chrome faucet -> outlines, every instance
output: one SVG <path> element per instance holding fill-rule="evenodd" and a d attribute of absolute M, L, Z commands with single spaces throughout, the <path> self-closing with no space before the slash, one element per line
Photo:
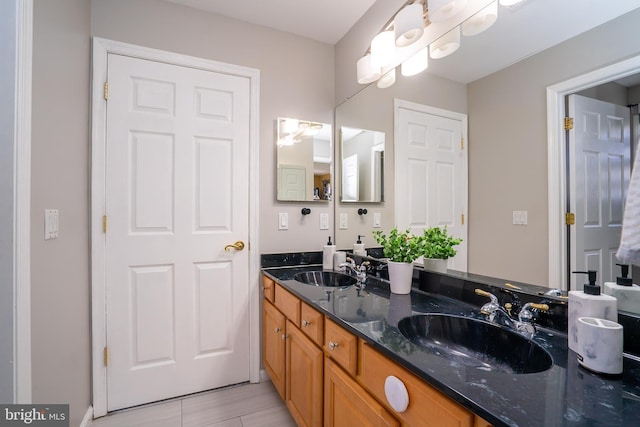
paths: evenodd
<path fill-rule="evenodd" d="M 339 264 L 339 268 L 346 267 L 348 271 L 350 271 L 354 273 L 356 277 L 358 286 L 360 289 L 364 289 L 365 284 L 367 276 L 367 268 L 370 264 L 369 261 L 364 261 L 358 267 L 355 262 L 351 257 L 346 257 L 346 262 Z"/>
<path fill-rule="evenodd" d="M 486 291 L 479 289 L 475 289 L 475 293 L 478 295 L 489 297 L 490 301 L 481 307 L 480 312 L 486 316 L 489 321 L 512 328 L 530 337 L 537 332 L 533 323 L 534 316 L 533 312 L 536 310 L 543 311 L 548 311 L 550 307 L 546 304 L 526 303 L 518 313 L 518 320 L 514 320 L 510 315 L 511 303 L 507 309 L 500 305 L 496 296 Z"/>

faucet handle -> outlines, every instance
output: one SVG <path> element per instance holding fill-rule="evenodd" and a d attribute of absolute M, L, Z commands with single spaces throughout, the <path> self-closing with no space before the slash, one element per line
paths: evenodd
<path fill-rule="evenodd" d="M 534 309 L 536 309 L 540 311 L 549 311 L 550 307 L 546 304 L 530 303 L 530 307 Z"/>
<path fill-rule="evenodd" d="M 492 294 L 488 292 L 478 288 L 476 288 L 475 291 L 476 294 L 482 296 L 491 297 L 492 295 Z"/>
<path fill-rule="evenodd" d="M 550 309 L 549 305 L 545 304 L 530 303 L 526 303 L 522 308 L 518 314 L 518 318 L 520 322 L 531 322 L 533 319 L 533 315 L 532 310 L 547 311 Z"/>

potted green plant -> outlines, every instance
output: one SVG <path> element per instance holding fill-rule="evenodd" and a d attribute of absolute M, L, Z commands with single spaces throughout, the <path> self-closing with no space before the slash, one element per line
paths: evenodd
<path fill-rule="evenodd" d="M 403 232 L 394 227 L 387 235 L 378 230 L 373 232 L 374 239 L 382 246 L 384 255 L 388 260 L 388 267 L 391 293 L 406 294 L 410 293 L 413 274 L 413 262 L 423 255 L 424 251 L 424 237 L 411 234 L 409 229 Z"/>
<path fill-rule="evenodd" d="M 427 269 L 442 272 L 446 272 L 448 258 L 455 256 L 457 251 L 453 248 L 462 242 L 462 239 L 456 238 L 449 234 L 446 227 L 433 227 L 424 230 L 422 237 L 423 239 L 423 245 L 424 267 Z"/>

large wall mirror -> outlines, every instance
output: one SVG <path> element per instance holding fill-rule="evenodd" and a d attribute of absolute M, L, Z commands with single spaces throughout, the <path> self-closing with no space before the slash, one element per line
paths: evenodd
<path fill-rule="evenodd" d="M 331 170 L 332 153 L 331 134 L 332 136 L 331 125 L 324 123 L 288 118 L 277 118 L 277 201 L 330 201 L 333 196 L 333 188 Z"/>
<path fill-rule="evenodd" d="M 394 86 L 382 90 L 372 83 L 337 107 L 335 125 L 385 130 L 385 200 L 381 207 L 383 231 L 394 226 L 394 195 L 403 189 L 395 187 L 393 102 L 399 99 L 466 114 L 470 122 L 467 145 L 469 162 L 468 272 L 554 288 L 568 288 L 568 284 L 550 279 L 550 233 L 558 233 L 551 223 L 550 200 L 555 189 L 549 187 L 550 177 L 567 171 L 554 170 L 549 161 L 549 150 L 560 150 L 565 147 L 548 147 L 547 88 L 634 57 L 640 58 L 640 52 L 634 40 L 634 26 L 640 18 L 640 9 L 636 9 L 573 38 L 559 42 L 546 50 L 535 52 L 510 66 L 491 70 L 472 60 L 467 60 L 458 75 L 453 72 L 447 73 L 448 67 L 460 60 L 456 55 L 469 59 L 468 49 L 478 50 L 490 37 L 464 39 L 459 51 L 447 58 L 432 61 L 426 73 L 408 78 L 399 76 Z M 621 76 L 587 81 L 575 93 L 624 106 L 640 102 L 640 67 Z M 336 218 L 343 212 L 350 213 L 348 229 L 341 230 L 336 219 L 336 239 L 339 247 L 349 247 L 357 234 L 368 236 L 367 247 L 376 246 L 370 236 L 373 229 L 368 217 L 361 221 L 348 211 L 348 204 L 340 203 L 336 205 Z M 554 8 L 541 2 L 531 2 L 512 15 L 524 21 L 535 8 Z M 603 45 L 616 46 L 620 49 L 602 56 L 589 54 L 595 40 Z M 640 121 L 637 114 L 631 113 L 632 149 L 636 146 L 640 133 Z M 514 212 L 528 211 L 527 224 L 516 224 Z M 615 281 L 617 269 L 611 277 L 599 277 L 598 282 Z M 633 268 L 634 283 L 640 283 L 638 267 Z M 543 32 L 562 31 L 558 27 L 546 26 Z M 501 43 L 514 44 L 516 39 L 504 37 Z M 499 18 L 497 26 L 511 18 L 510 14 Z M 568 162 L 557 163 L 556 168 L 568 168 Z M 623 311 L 640 313 L 640 306 Z M 565 245 L 571 245 L 571 239 L 565 236 Z M 558 221 L 565 215 L 557 211 Z"/>
<path fill-rule="evenodd" d="M 384 202 L 384 186 L 385 132 L 342 126 L 340 130 L 340 157 L 341 165 L 340 202 Z"/>

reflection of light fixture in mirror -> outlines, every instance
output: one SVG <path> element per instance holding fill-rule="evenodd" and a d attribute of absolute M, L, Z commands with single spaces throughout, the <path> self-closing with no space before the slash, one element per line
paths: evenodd
<path fill-rule="evenodd" d="M 310 122 L 311 123 L 307 123 L 307 125 L 304 130 L 304 135 L 307 136 L 313 136 L 317 135 L 322 129 L 323 128 L 323 124 Z"/>
<path fill-rule="evenodd" d="M 295 119 L 290 119 L 286 118 L 288 119 L 282 119 L 281 124 L 281 130 L 283 134 L 291 134 L 298 131 L 299 125 L 299 120 Z"/>
<path fill-rule="evenodd" d="M 498 2 L 496 0 L 461 24 L 463 36 L 473 36 L 479 34 L 492 26 L 497 21 L 498 7 Z"/>
<path fill-rule="evenodd" d="M 414 3 L 403 8 L 396 16 L 394 20 L 395 45 L 399 47 L 405 47 L 417 41 L 424 34 L 423 5 L 419 3 Z"/>
<path fill-rule="evenodd" d="M 428 46 L 427 46 L 403 62 L 401 68 L 401 74 L 404 76 L 412 76 L 421 72 L 425 70 L 428 66 L 429 50 Z"/>
<path fill-rule="evenodd" d="M 387 88 L 391 86 L 395 83 L 396 79 L 396 69 L 394 68 L 388 72 L 381 77 L 377 82 L 377 87 L 380 88 Z"/>
<path fill-rule="evenodd" d="M 428 0 L 428 18 L 430 22 L 437 23 L 446 21 L 457 15 L 466 5 L 468 0 Z"/>
<path fill-rule="evenodd" d="M 377 68 L 383 67 L 391 63 L 395 57 L 395 40 L 394 31 L 383 31 L 374 37 L 371 43 L 371 59 L 370 59 L 372 67 Z"/>
<path fill-rule="evenodd" d="M 371 63 L 371 54 L 367 54 L 359 59 L 357 63 L 357 80 L 359 84 L 367 84 L 371 83 L 375 81 L 381 76 L 381 72 L 379 68 L 373 67 Z"/>
<path fill-rule="evenodd" d="M 430 54 L 431 58 L 438 59 L 443 58 L 455 52 L 460 46 L 460 27 L 455 27 L 454 29 L 445 34 L 441 37 L 433 42 L 430 46 Z"/>

